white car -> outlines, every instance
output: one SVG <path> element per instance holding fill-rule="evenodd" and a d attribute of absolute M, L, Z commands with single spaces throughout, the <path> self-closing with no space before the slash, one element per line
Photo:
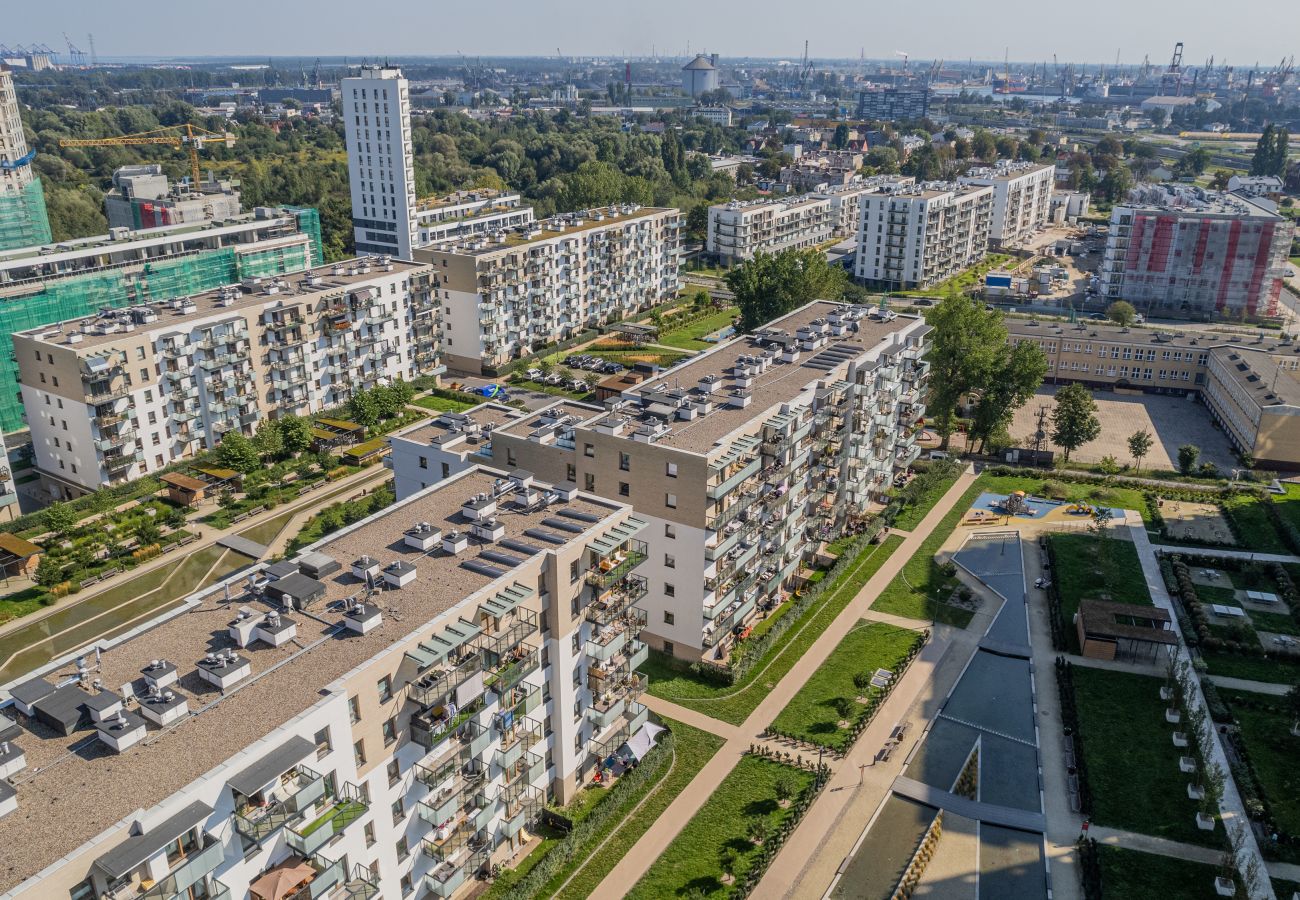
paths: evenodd
<path fill-rule="evenodd" d="M 544 378 L 544 373 L 539 369 L 531 368 L 525 373 L 528 380 L 538 381 Z"/>

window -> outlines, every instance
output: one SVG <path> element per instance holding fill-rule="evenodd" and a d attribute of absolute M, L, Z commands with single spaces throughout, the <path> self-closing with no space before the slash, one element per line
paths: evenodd
<path fill-rule="evenodd" d="M 666 625 L 675 625 L 675 615 L 673 612 L 664 610 L 663 615 L 663 623 Z"/>
<path fill-rule="evenodd" d="M 319 761 L 332 750 L 332 744 L 328 727 L 326 727 L 317 732 L 314 737 L 314 741 L 316 746 L 316 757 Z"/>
<path fill-rule="evenodd" d="M 675 557 L 670 554 L 665 554 L 664 560 L 664 564 L 665 568 L 675 568 Z"/>
<path fill-rule="evenodd" d="M 665 583 L 664 586 L 664 597 L 675 597 L 675 587 L 673 584 Z"/>
<path fill-rule="evenodd" d="M 676 536 L 675 525 L 666 523 L 664 529 L 664 536 L 668 539 L 675 539 Z"/>
<path fill-rule="evenodd" d="M 630 471 L 630 455 L 625 452 L 619 452 L 619 469 L 622 471 Z"/>
<path fill-rule="evenodd" d="M 566 480 L 572 482 L 576 482 L 576 468 L 574 464 L 568 463 L 566 466 Z"/>
<path fill-rule="evenodd" d="M 367 848 L 373 846 L 376 842 L 373 822 L 367 822 L 364 827 L 364 834 L 365 844 Z"/>
<path fill-rule="evenodd" d="M 626 482 L 619 482 L 619 488 L 618 490 L 619 496 L 626 497 L 630 496 L 630 485 Z"/>
<path fill-rule="evenodd" d="M 400 889 L 403 897 L 413 892 L 413 878 L 411 873 L 406 873 L 401 876 L 400 883 Z"/>
<path fill-rule="evenodd" d="M 507 466 L 516 466 L 516 456 L 514 450 L 510 448 L 507 448 Z"/>
<path fill-rule="evenodd" d="M 579 571 L 578 560 L 574 560 L 570 562 L 569 571 L 570 582 L 576 582 L 578 579 Z"/>
<path fill-rule="evenodd" d="M 444 480 L 450 476 L 450 466 L 446 461 L 441 464 L 441 476 Z"/>
<path fill-rule="evenodd" d="M 665 497 L 665 507 L 672 509 L 677 509 L 677 495 L 672 493 L 667 493 Z"/>
<path fill-rule="evenodd" d="M 663 653 L 672 656 L 675 651 L 675 647 L 673 643 L 665 640 L 663 643 Z"/>
<path fill-rule="evenodd" d="M 397 741 L 397 729 L 396 716 L 386 719 L 383 724 L 382 730 L 385 746 L 390 746 Z"/>
<path fill-rule="evenodd" d="M 399 781 L 401 776 L 400 769 L 400 761 L 394 757 L 388 764 L 386 768 L 389 786 L 392 787 Z"/>
<path fill-rule="evenodd" d="M 359 723 L 361 717 L 358 699 L 355 695 L 348 699 L 349 720 L 353 724 Z"/>
<path fill-rule="evenodd" d="M 391 676 L 386 675 L 377 681 L 377 691 L 380 703 L 385 703 L 392 699 L 392 685 Z"/>
<path fill-rule="evenodd" d="M 399 825 L 405 816 L 404 800 L 400 797 L 393 801 L 391 805 L 392 820 L 394 825 Z M 399 841 L 399 859 L 404 858 Z"/>
<path fill-rule="evenodd" d="M 589 443 L 584 443 L 584 456 L 590 458 L 594 458 L 595 454 L 595 449 L 593 444 Z"/>
<path fill-rule="evenodd" d="M 427 457 L 423 456 L 418 456 L 418 464 L 419 468 L 424 469 L 428 469 L 428 462 Z"/>
<path fill-rule="evenodd" d="M 366 757 L 364 743 L 364 739 L 355 742 L 354 747 L 354 755 L 357 767 L 366 765 Z"/>
<path fill-rule="evenodd" d="M 70 891 L 70 900 L 93 900 L 96 896 L 94 886 L 89 879 L 74 886 Z M 37 355 L 39 359 L 39 350 Z"/>
<path fill-rule="evenodd" d="M 587 472 L 589 473 L 584 473 L 584 489 L 588 492 L 595 493 L 595 477 L 593 473 Z"/>

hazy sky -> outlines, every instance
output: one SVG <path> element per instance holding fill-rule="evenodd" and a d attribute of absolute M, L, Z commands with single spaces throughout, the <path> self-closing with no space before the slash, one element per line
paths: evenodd
<path fill-rule="evenodd" d="M 888 57 L 905 50 L 917 59 L 1000 59 L 1007 50 L 1012 59 L 1113 62 L 1119 49 L 1121 64 L 1137 65 L 1147 53 L 1154 62 L 1167 63 L 1175 41 L 1184 41 L 1186 65 L 1202 65 L 1211 54 L 1236 66 L 1274 65 L 1300 43 L 1300 3 L 1295 0 L 1249 0 L 1235 5 L 1216 0 L 1095 0 L 1082 3 L 1054 3 L 1041 0 L 938 0 L 898 2 L 758 0 L 725 4 L 703 0 L 663 0 L 635 3 L 604 0 L 504 0 L 492 1 L 225 0 L 214 4 L 183 0 L 161 3 L 138 0 L 49 0 L 43 3 L 21 2 L 21 14 L 7 16 L 6 43 L 42 42 L 63 51 L 65 29 L 84 51 L 87 31 L 93 31 L 99 55 L 345 55 L 355 57 L 393 55 L 555 55 L 648 55 L 654 47 L 663 56 L 707 49 L 728 56 L 798 57 L 808 39 L 812 57 L 856 57 L 861 47 L 869 57 Z"/>

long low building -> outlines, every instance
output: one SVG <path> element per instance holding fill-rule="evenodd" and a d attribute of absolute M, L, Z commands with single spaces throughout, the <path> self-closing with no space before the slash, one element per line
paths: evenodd
<path fill-rule="evenodd" d="M 42 484 L 57 498 L 73 497 L 159 469 L 216 445 L 230 430 L 251 434 L 260 420 L 317 412 L 346 402 L 355 390 L 440 371 L 439 310 L 433 296 L 431 266 L 368 256 L 286 277 L 256 279 L 163 303 L 146 303 L 17 333 L 14 340 L 24 405 Z"/>
<path fill-rule="evenodd" d="M 1240 452 L 1251 454 L 1262 468 L 1300 469 L 1300 344 L 1288 340 L 1252 335 L 1198 331 L 1165 331 L 1141 328 L 1129 329 L 1090 323 L 1073 325 L 1030 320 L 1008 319 L 1009 338 L 1013 343 L 1032 342 L 1045 352 L 1048 364 L 1047 383 L 1082 383 L 1096 388 L 1182 395 L 1197 394 Z"/>
<path fill-rule="evenodd" d="M 642 691 L 639 592 L 629 547 L 646 527 L 628 505 L 541 484 L 529 476 L 474 467 L 337 532 L 287 561 L 238 574 L 119 639 L 100 644 L 93 656 L 60 658 L 24 682 L 10 685 L 0 769 L 16 783 L 0 781 L 1 890 L 6 898 L 94 898 L 467 897 L 494 865 L 512 866 L 537 844 L 535 825 L 545 806 L 567 804 L 598 770 L 615 778 L 650 742 Z"/>

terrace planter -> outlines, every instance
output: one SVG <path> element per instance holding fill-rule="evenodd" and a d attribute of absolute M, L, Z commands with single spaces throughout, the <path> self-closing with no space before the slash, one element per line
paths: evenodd
<path fill-rule="evenodd" d="M 1201 830 L 1210 831 L 1214 830 L 1216 823 L 1215 818 L 1198 811 L 1196 815 L 1196 821 L 1197 827 Z"/>
<path fill-rule="evenodd" d="M 1162 686 L 1159 690 L 1160 699 L 1167 702 L 1173 698 L 1173 692 L 1168 686 Z"/>
<path fill-rule="evenodd" d="M 1181 756 L 1179 761 L 1180 771 L 1185 774 L 1191 773 L 1196 771 L 1196 761 L 1194 757 L 1186 756 Z"/>
<path fill-rule="evenodd" d="M 1177 724 L 1181 722 L 1181 711 L 1176 708 L 1167 708 L 1165 711 L 1165 718 L 1167 723 L 1173 724 Z"/>
<path fill-rule="evenodd" d="M 1189 746 L 1189 743 L 1186 734 L 1179 732 L 1174 732 L 1172 735 L 1172 741 L 1174 746 L 1178 748 L 1185 748 Z"/>
<path fill-rule="evenodd" d="M 1204 788 L 1198 785 L 1189 783 L 1187 786 L 1187 792 L 1189 799 L 1196 800 L 1202 800 L 1205 794 Z"/>
<path fill-rule="evenodd" d="M 1215 887 L 1216 893 L 1220 896 L 1231 897 L 1236 895 L 1236 885 L 1234 879 L 1218 876 L 1215 880 Z"/>

